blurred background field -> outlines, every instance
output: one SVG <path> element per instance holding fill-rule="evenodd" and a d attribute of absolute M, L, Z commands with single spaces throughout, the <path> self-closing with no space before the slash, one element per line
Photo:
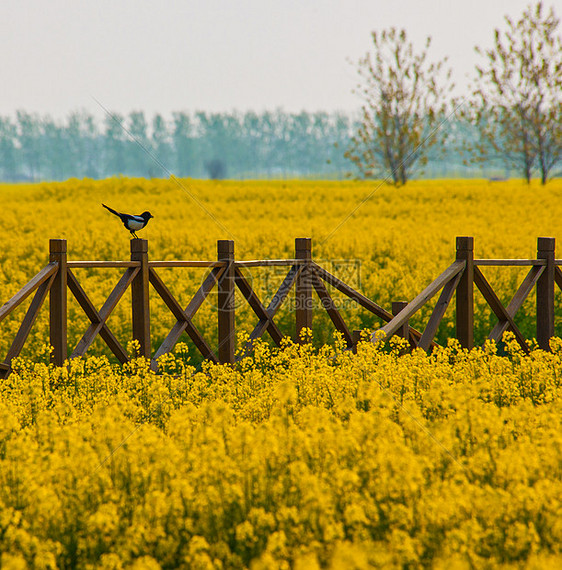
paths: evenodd
<path fill-rule="evenodd" d="M 101 207 L 103 202 L 120 211 L 138 213 L 148 209 L 155 217 L 138 236 L 148 240 L 150 260 L 190 259 L 215 260 L 217 239 L 234 239 L 236 259 L 294 258 L 294 238 L 312 237 L 314 260 L 388 310 L 395 300 L 411 300 L 454 260 L 455 236 L 468 235 L 475 237 L 475 258 L 534 258 L 537 236 L 558 237 L 562 210 L 562 180 L 555 180 L 545 187 L 520 181 L 455 180 L 413 181 L 401 189 L 377 182 L 305 181 L 216 181 L 112 178 L 100 181 L 85 179 L 57 183 L 1 184 L 3 240 L 0 271 L 0 299 L 5 302 L 48 262 L 48 238 L 65 238 L 68 242 L 68 259 L 100 260 L 129 259 L 129 234 L 119 221 Z M 75 270 L 87 294 L 99 308 L 120 277 L 119 270 Z M 162 269 L 159 274 L 185 306 L 205 276 L 204 269 Z M 526 270 L 485 268 L 485 273 L 505 304 L 511 299 Z M 151 298 L 153 351 L 157 348 L 175 321 L 154 292 Z M 277 268 L 247 271 L 264 302 L 268 303 L 285 275 Z M 109 319 L 109 326 L 124 346 L 130 338 L 130 293 L 126 294 Z M 194 320 L 212 347 L 216 348 L 216 312 L 212 294 Z M 69 346 L 74 347 L 90 323 L 69 293 Z M 36 356 L 48 338 L 47 324 L 48 312 L 45 306 L 22 355 Z M 349 328 L 378 328 L 379 321 L 352 303 L 342 305 Z M 476 295 L 476 341 L 482 343 L 495 321 L 480 295 Z M 535 337 L 534 296 L 530 297 L 516 318 L 526 338 Z M 334 327 L 319 306 L 314 315 L 315 343 L 330 341 Z M 25 310 L 21 308 L 2 323 L 1 346 L 4 355 Z M 239 294 L 237 301 L 237 326 L 249 333 L 257 320 Z M 284 334 L 294 335 L 294 315 L 288 302 L 279 313 L 278 322 Z M 454 333 L 454 307 L 452 302 L 436 338 L 441 343 Z M 426 322 L 432 307 L 432 302 L 412 320 L 415 327 Z M 104 347 L 98 339 L 90 349 L 91 354 L 105 353 Z M 562 320 L 556 327 L 557 336 L 562 333 Z"/>

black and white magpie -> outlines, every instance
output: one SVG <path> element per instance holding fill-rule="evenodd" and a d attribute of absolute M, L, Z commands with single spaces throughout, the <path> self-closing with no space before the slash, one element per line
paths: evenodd
<path fill-rule="evenodd" d="M 124 225 L 126 229 L 128 229 L 135 238 L 139 238 L 138 237 L 135 232 L 144 228 L 147 224 L 150 219 L 154 217 L 150 212 L 146 211 L 139 215 L 132 215 L 118 212 L 109 207 L 102 203 L 102 206 L 112 213 L 120 218 Z"/>

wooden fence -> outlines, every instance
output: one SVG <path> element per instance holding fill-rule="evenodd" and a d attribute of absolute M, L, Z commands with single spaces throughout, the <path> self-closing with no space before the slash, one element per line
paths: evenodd
<path fill-rule="evenodd" d="M 98 334 L 121 363 L 129 361 L 129 355 L 107 325 L 108 318 L 127 290 L 131 287 L 132 339 L 139 341 L 140 355 L 150 360 L 155 369 L 158 357 L 172 350 L 185 331 L 203 357 L 214 362 L 233 363 L 235 359 L 235 288 L 239 290 L 255 314 L 258 321 L 250 335 L 248 348 L 267 331 L 278 346 L 284 335 L 273 319 L 293 288 L 295 297 L 295 337 L 298 341 L 303 328 L 312 329 L 314 291 L 337 330 L 341 332 L 349 348 L 355 348 L 362 331 L 350 331 L 326 285 L 335 289 L 387 324 L 380 329 L 387 337 L 396 334 L 409 339 L 411 346 L 427 350 L 435 345 L 434 338 L 447 308 L 456 292 L 456 336 L 463 347 L 473 348 L 474 310 L 474 283 L 482 293 L 498 320 L 488 338 L 499 340 L 505 330 L 511 330 L 524 350 L 530 350 L 514 319 L 515 315 L 536 285 L 537 339 L 540 347 L 548 350 L 548 342 L 554 333 L 554 284 L 562 288 L 561 260 L 555 259 L 555 238 L 538 238 L 537 259 L 473 259 L 473 237 L 457 237 L 456 259 L 442 274 L 409 303 L 396 301 L 389 312 L 326 270 L 312 259 L 311 238 L 296 238 L 294 259 L 235 261 L 234 241 L 221 239 L 217 243 L 217 259 L 212 261 L 149 261 L 147 240 L 131 239 L 130 261 L 68 261 L 66 240 L 50 239 L 49 263 L 0 309 L 0 322 L 28 297 L 34 295 L 5 359 L 0 365 L 0 377 L 6 377 L 11 369 L 11 361 L 20 354 L 45 299 L 49 294 L 49 325 L 52 362 L 61 367 L 66 359 L 83 356 Z M 122 268 L 124 272 L 100 309 L 96 308 L 74 274 L 75 268 Z M 203 268 L 210 271 L 185 308 L 176 299 L 158 273 L 158 269 L 176 267 Z M 530 270 L 508 305 L 504 307 L 481 271 L 480 266 L 529 266 Z M 243 271 L 254 267 L 286 267 L 289 271 L 266 308 Z M 150 328 L 150 285 L 177 320 L 157 351 L 152 352 Z M 216 286 L 217 293 L 218 348 L 214 351 L 193 322 L 194 316 Z M 67 310 L 68 290 L 72 294 L 90 321 L 90 325 L 76 346 L 69 351 L 67 336 Z M 409 326 L 410 318 L 440 291 L 442 291 L 423 333 Z"/>
<path fill-rule="evenodd" d="M 300 339 L 301 329 L 312 327 L 312 297 L 314 289 L 335 326 L 344 336 L 349 347 L 354 344 L 354 337 L 346 325 L 325 284 L 333 286 L 368 311 L 388 322 L 392 319 L 393 315 L 315 263 L 311 256 L 311 238 L 296 238 L 295 259 L 236 261 L 234 254 L 234 241 L 221 239 L 217 243 L 217 261 L 151 261 L 148 257 L 148 241 L 141 239 L 132 239 L 130 261 L 77 261 L 67 260 L 67 240 L 51 239 L 49 264 L 28 282 L 22 289 L 0 308 L 0 322 L 6 317 L 31 294 L 35 293 L 7 355 L 0 367 L 0 376 L 5 377 L 9 374 L 11 362 L 21 351 L 44 301 L 49 293 L 49 325 L 52 362 L 60 366 L 69 358 L 84 356 L 98 334 L 121 363 L 129 361 L 128 353 L 111 331 L 106 322 L 130 285 L 132 309 L 132 338 L 139 343 L 140 355 L 150 359 L 155 369 L 158 357 L 172 350 L 185 331 L 204 358 L 214 362 L 233 363 L 235 359 L 235 287 L 239 290 L 257 317 L 257 322 L 250 336 L 249 345 L 267 331 L 278 346 L 284 336 L 274 320 L 278 311 L 293 288 L 295 296 L 295 338 Z M 125 271 L 100 309 L 96 308 L 74 274 L 76 268 L 121 268 Z M 211 270 L 185 309 L 178 301 L 158 273 L 158 268 L 202 268 Z M 266 308 L 244 273 L 244 269 L 255 267 L 286 267 L 288 271 L 280 286 Z M 162 299 L 177 321 L 160 346 L 152 353 L 150 327 L 150 286 Z M 215 286 L 217 290 L 217 312 L 218 348 L 214 351 L 193 322 L 195 315 Z M 91 323 L 76 347 L 69 351 L 67 339 L 67 310 L 68 290 L 73 295 Z"/>
<path fill-rule="evenodd" d="M 412 345 L 427 350 L 435 335 L 445 312 L 456 291 L 456 336 L 462 347 L 470 349 L 474 347 L 474 284 L 478 289 L 498 320 L 487 338 L 498 342 L 506 330 L 512 331 L 522 349 L 528 353 L 530 347 L 514 320 L 517 312 L 536 286 L 536 337 L 539 347 L 549 351 L 549 340 L 554 334 L 554 323 L 555 309 L 554 305 L 555 285 L 562 289 L 562 260 L 555 258 L 555 239 L 550 237 L 539 237 L 537 243 L 537 259 L 474 259 L 474 241 L 472 237 L 456 237 L 456 259 L 445 271 L 409 303 L 403 305 L 399 313 L 381 329 L 386 338 L 398 333 L 409 338 Z M 480 269 L 485 266 L 508 267 L 530 267 L 529 271 L 509 303 L 505 307 Z M 408 320 L 440 290 L 441 294 L 419 341 L 406 334 Z"/>

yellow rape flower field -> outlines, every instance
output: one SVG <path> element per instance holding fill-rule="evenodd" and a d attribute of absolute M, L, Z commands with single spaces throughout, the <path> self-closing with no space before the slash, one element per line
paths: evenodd
<path fill-rule="evenodd" d="M 134 569 L 180 568 L 191 569 L 536 568 L 562 568 L 562 339 L 551 339 L 551 353 L 535 349 L 526 357 L 509 334 L 499 352 L 491 342 L 469 352 L 448 338 L 454 333 L 454 307 L 447 311 L 437 338 L 442 346 L 431 353 L 408 352 L 398 338 L 380 346 L 363 341 L 355 354 L 346 350 L 319 307 L 314 314 L 312 345 L 299 345 L 288 338 L 280 349 L 264 341 L 230 367 L 202 362 L 188 338 L 162 359 L 157 374 L 140 358 L 120 367 L 97 340 L 85 358 L 72 360 L 63 369 L 48 365 L 48 311 L 45 306 L 11 375 L 0 382 L 0 560 L 2 568 Z M 155 217 L 139 235 L 149 240 L 149 259 L 216 259 L 216 239 L 235 239 L 237 259 L 293 258 L 295 237 L 313 237 L 313 259 L 389 310 L 393 300 L 411 300 L 454 260 L 455 235 L 474 235 L 476 258 L 534 258 L 537 236 L 558 237 L 562 210 L 562 180 L 543 187 L 519 182 L 457 181 L 415 181 L 400 189 L 374 183 L 281 181 L 269 182 L 113 179 L 102 181 L 79 180 L 35 185 L 0 185 L 3 203 L 0 293 L 4 303 L 48 262 L 48 238 L 66 238 L 70 260 L 129 259 L 129 233 L 100 204 L 135 214 L 149 209 Z M 77 278 L 98 308 L 121 276 L 118 270 L 76 269 Z M 185 306 L 206 275 L 201 269 L 162 269 L 159 274 Z M 484 270 L 502 301 L 507 304 L 525 274 L 517 269 Z M 130 296 L 125 295 L 107 323 L 124 346 L 131 337 Z M 162 303 L 151 297 L 153 350 L 176 322 Z M 266 304 L 285 275 L 273 269 L 247 273 Z M 193 321 L 216 349 L 216 310 L 212 295 Z M 69 345 L 74 346 L 89 325 L 79 306 L 69 298 Z M 350 328 L 375 330 L 381 324 L 356 307 L 345 305 L 343 311 Z M 0 342 L 3 358 L 25 311 L 25 304 L 1 323 Z M 482 344 L 494 321 L 480 296 L 476 296 L 476 340 Z M 257 318 L 243 303 L 237 303 L 238 347 L 242 347 Z M 533 297 L 515 318 L 527 338 L 535 336 Z M 288 303 L 276 321 L 287 336 L 294 334 L 294 316 Z M 421 326 L 430 314 L 430 305 L 412 323 Z"/>

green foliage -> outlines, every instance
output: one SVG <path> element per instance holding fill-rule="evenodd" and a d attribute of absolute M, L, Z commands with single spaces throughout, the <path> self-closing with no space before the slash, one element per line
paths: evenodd
<path fill-rule="evenodd" d="M 451 71 L 446 72 L 443 80 L 441 76 L 446 59 L 435 63 L 429 63 L 427 50 L 432 39 L 427 38 L 425 48 L 419 52 L 414 52 L 414 46 L 408 41 L 405 30 L 398 31 L 393 27 L 380 33 L 372 32 L 373 52 L 358 61 L 358 70 L 361 80 L 356 91 L 364 101 L 361 119 L 345 156 L 352 161 L 360 178 L 389 178 L 397 185 L 405 184 L 412 176 L 413 172 L 427 164 L 429 150 L 436 145 L 442 149 L 447 139 L 448 130 L 439 128 L 440 123 L 446 120 L 447 97 L 453 85 L 450 79 Z"/>
<path fill-rule="evenodd" d="M 478 67 L 472 103 L 464 113 L 480 133 L 482 141 L 477 147 L 482 157 L 488 158 L 491 153 L 501 156 L 507 164 L 514 166 L 528 182 L 536 171 L 539 175 L 544 185 L 562 160 L 562 39 L 557 32 L 559 21 L 552 7 L 549 12 L 543 11 L 543 2 L 539 2 L 533 7 L 529 6 L 517 22 L 506 16 L 507 30 L 503 33 L 496 29 L 493 48 L 484 51 L 476 48 L 485 61 Z"/>

